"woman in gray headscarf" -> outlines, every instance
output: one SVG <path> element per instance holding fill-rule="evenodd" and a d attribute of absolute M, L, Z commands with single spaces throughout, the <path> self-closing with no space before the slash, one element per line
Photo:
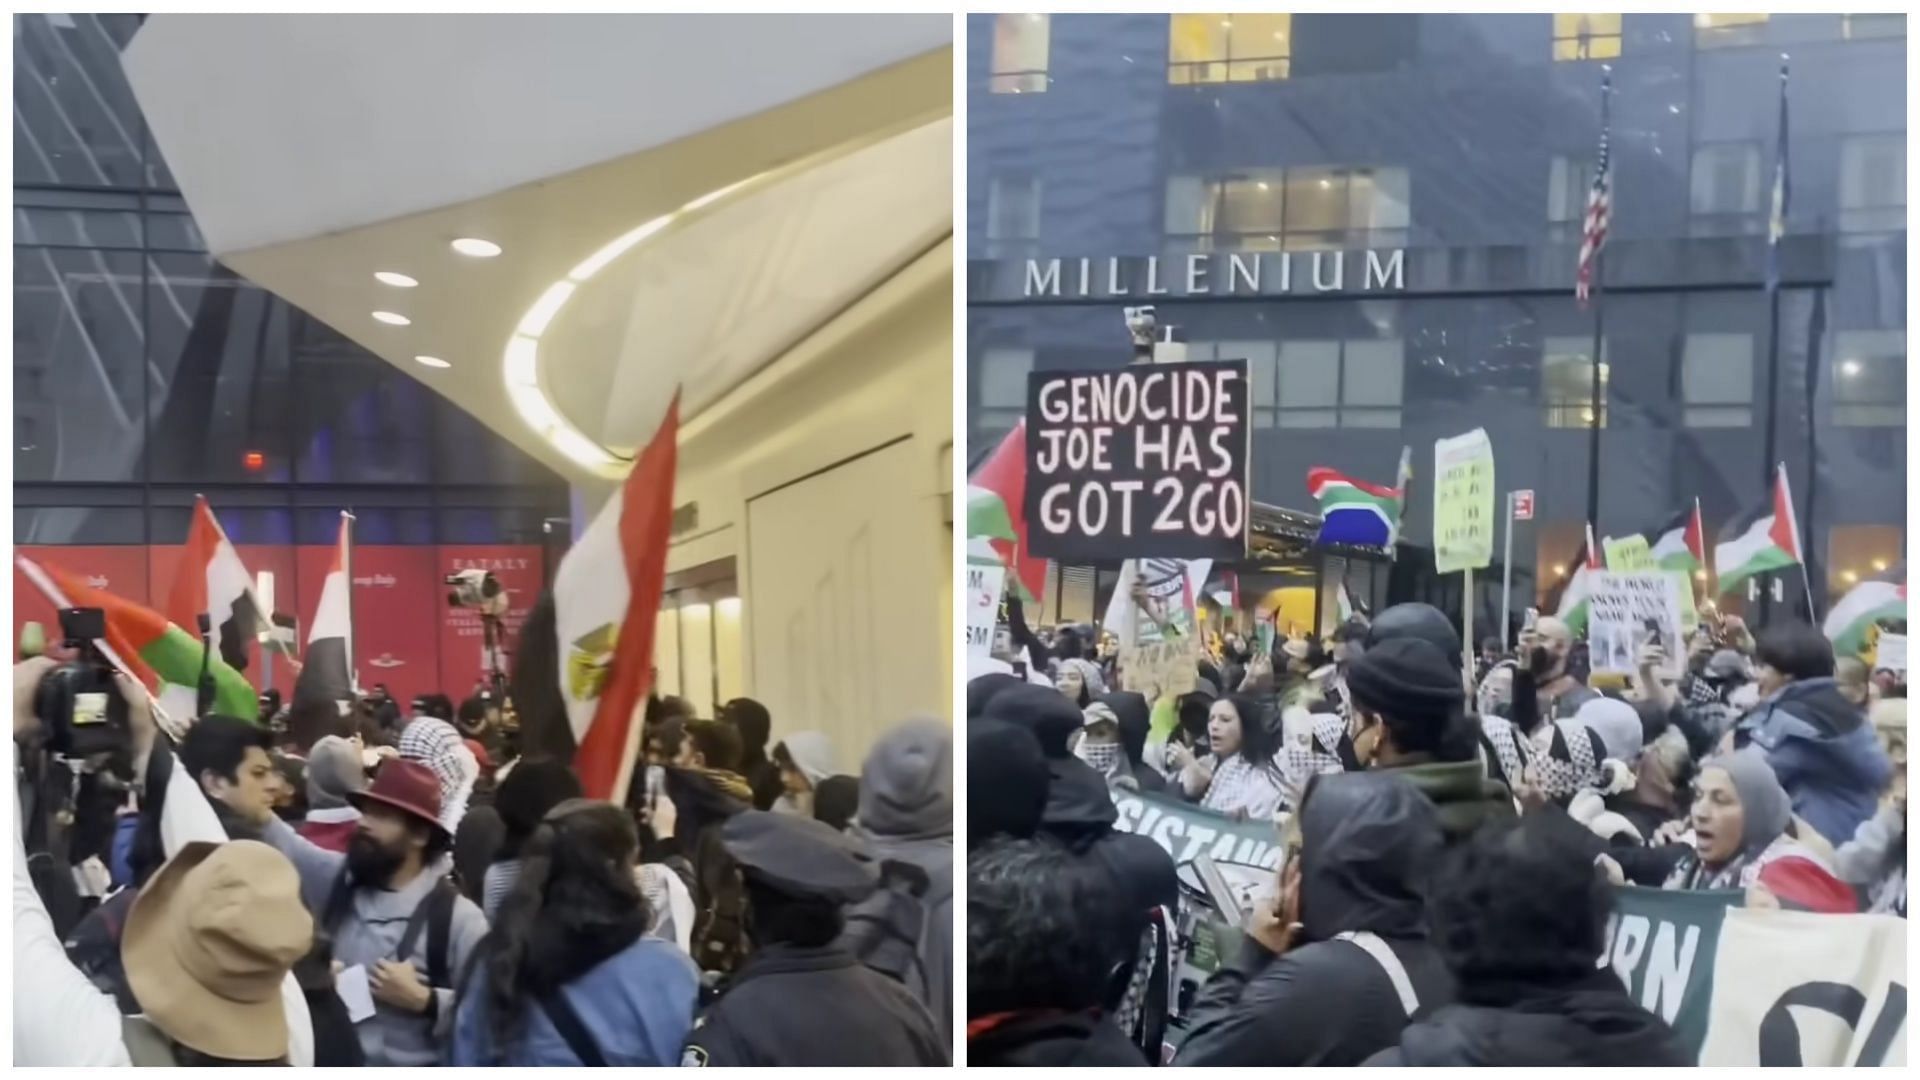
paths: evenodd
<path fill-rule="evenodd" d="M 1663 885 L 1669 889 L 1762 889 L 1783 907 L 1831 913 L 1850 913 L 1859 910 L 1856 896 L 1837 876 L 1824 858 L 1796 840 L 1790 801 L 1761 750 L 1750 748 L 1713 757 L 1704 764 L 1695 783 L 1690 836 L 1684 839 L 1691 846 Z"/>
<path fill-rule="evenodd" d="M 316 741 L 308 752 L 306 780 L 309 812 L 296 832 L 321 848 L 344 853 L 361 815 L 348 801 L 348 796 L 365 788 L 366 780 L 361 751 L 354 743 L 337 736 L 326 736 Z"/>

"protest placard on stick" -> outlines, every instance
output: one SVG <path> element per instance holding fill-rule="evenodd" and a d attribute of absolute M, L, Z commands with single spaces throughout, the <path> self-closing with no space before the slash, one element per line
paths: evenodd
<path fill-rule="evenodd" d="M 1684 655 L 1682 622 L 1675 578 L 1663 571 L 1628 572 L 1602 571 L 1590 575 L 1589 640 L 1591 671 L 1627 675 L 1636 673 L 1643 648 L 1656 643 L 1666 652 L 1665 672 L 1677 678 Z"/>

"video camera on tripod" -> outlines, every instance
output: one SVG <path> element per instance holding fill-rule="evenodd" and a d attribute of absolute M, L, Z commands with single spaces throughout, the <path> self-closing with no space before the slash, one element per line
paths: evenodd
<path fill-rule="evenodd" d="M 130 781 L 131 765 L 128 705 L 115 680 L 115 672 L 95 642 L 106 635 L 104 612 L 97 608 L 73 608 L 59 612 L 64 648 L 77 654 L 77 658 L 52 669 L 34 690 L 34 712 L 46 734 L 46 748 L 58 758 L 104 765 Z"/>
<path fill-rule="evenodd" d="M 449 588 L 448 599 L 450 608 L 474 610 L 481 618 L 484 636 L 484 662 L 488 670 L 488 684 L 495 700 L 504 700 L 506 693 L 506 676 L 503 657 L 504 639 L 502 619 L 509 609 L 511 594 L 492 573 L 479 569 L 466 569 L 447 575 L 444 581 Z"/>

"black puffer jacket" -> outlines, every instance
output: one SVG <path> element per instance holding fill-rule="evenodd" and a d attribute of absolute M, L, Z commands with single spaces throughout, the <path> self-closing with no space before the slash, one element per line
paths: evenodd
<path fill-rule="evenodd" d="M 1397 1047 L 1368 1059 L 1367 1065 L 1420 1066 L 1570 1067 L 1575 1066 L 1694 1066 L 1695 1062 L 1666 1023 L 1634 1002 L 1615 975 L 1596 971 L 1570 984 L 1547 987 L 1480 988 L 1473 1000 L 1451 1005 L 1406 1029 Z"/>
<path fill-rule="evenodd" d="M 1191 1030 L 1176 1059 L 1180 1065 L 1352 1066 L 1395 1044 L 1409 1020 L 1390 976 L 1359 944 L 1335 939 L 1339 934 L 1364 931 L 1377 935 L 1404 967 L 1418 1001 L 1416 1016 L 1452 1001 L 1453 981 L 1427 935 L 1424 917 L 1424 880 L 1444 844 L 1437 810 L 1411 784 L 1391 771 L 1330 776 L 1317 781 L 1302 811 L 1301 917 L 1308 942 L 1275 959 L 1252 939 L 1210 979 L 1195 1005 Z"/>
<path fill-rule="evenodd" d="M 1174 862 L 1166 850 L 1149 838 L 1114 830 L 1117 814 L 1107 785 L 1101 774 L 1074 757 L 1047 759 L 1050 781 L 1040 830 L 1103 866 L 1130 898 L 1129 909 L 1144 913 L 1154 907 L 1172 908 L 1180 897 Z"/>

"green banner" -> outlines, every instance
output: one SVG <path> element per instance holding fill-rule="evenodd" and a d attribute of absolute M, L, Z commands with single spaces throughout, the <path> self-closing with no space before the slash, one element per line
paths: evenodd
<path fill-rule="evenodd" d="M 1638 535 L 1617 539 L 1608 538 L 1603 541 L 1606 568 L 1611 571 L 1626 572 L 1659 570 L 1658 565 L 1652 555 L 1650 547 L 1645 537 Z"/>
<path fill-rule="evenodd" d="M 1122 796 L 1114 800 L 1118 814 L 1115 829 L 1149 837 L 1171 854 L 1178 869 L 1192 862 L 1202 851 L 1209 854 L 1232 884 L 1249 875 L 1270 878 L 1278 866 L 1282 851 L 1279 833 L 1270 821 L 1238 821 L 1168 796 L 1144 793 Z"/>
<path fill-rule="evenodd" d="M 1634 1000 L 1669 1023 L 1690 1048 L 1697 1052 L 1705 1040 L 1713 986 L 1713 972 L 1721 928 L 1728 909 L 1743 904 L 1742 892 L 1670 890 L 1629 886 L 1615 889 L 1615 913 L 1609 918 L 1603 964 L 1623 980 Z"/>

